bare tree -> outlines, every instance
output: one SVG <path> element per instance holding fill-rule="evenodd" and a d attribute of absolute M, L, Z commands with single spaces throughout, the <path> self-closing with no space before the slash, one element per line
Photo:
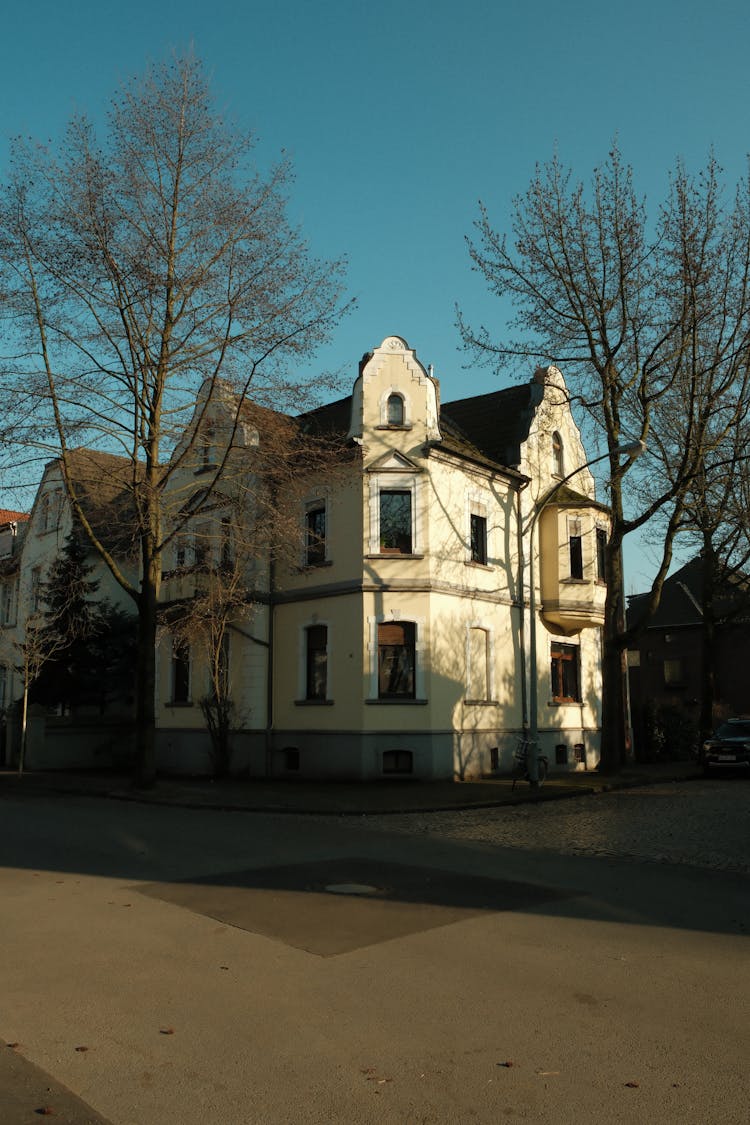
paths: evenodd
<path fill-rule="evenodd" d="M 495 232 L 483 207 L 477 224 L 478 240 L 468 243 L 473 262 L 496 296 L 510 296 L 517 311 L 513 323 L 520 335 L 497 342 L 488 328 L 473 328 L 458 314 L 465 344 L 475 356 L 499 369 L 520 357 L 560 365 L 607 453 L 611 530 L 607 548 L 608 587 L 604 631 L 601 770 L 618 771 L 626 756 L 625 651 L 630 639 L 625 623 L 622 558 L 622 540 L 661 513 L 660 559 L 648 601 L 648 613 L 655 611 L 672 558 L 674 540 L 683 519 L 688 488 L 699 469 L 701 453 L 711 441 L 711 410 L 725 395 L 733 395 L 747 363 L 750 317 L 750 211 L 746 183 L 728 213 L 723 210 L 719 170 L 712 159 L 699 177 L 692 178 L 678 164 L 666 204 L 651 222 L 634 188 L 632 174 L 615 147 L 586 190 L 557 159 L 538 169 L 526 194 L 515 201 L 511 241 Z M 680 412 L 682 441 L 670 447 L 670 474 L 654 473 L 654 461 L 619 456 L 618 449 L 628 439 L 654 444 L 664 417 Z"/>
<path fill-rule="evenodd" d="M 699 731 L 701 738 L 708 738 L 715 727 L 717 629 L 729 625 L 739 615 L 746 615 L 750 606 L 750 590 L 747 573 L 750 562 L 750 528 L 747 516 L 750 505 L 750 467 L 747 418 L 750 411 L 748 373 L 746 369 L 737 380 L 733 395 L 726 395 L 724 401 L 716 402 L 706 446 L 699 457 L 697 471 L 688 490 L 679 531 L 680 541 L 701 558 L 699 604 L 702 626 L 702 644 Z M 659 451 L 663 458 L 665 475 L 671 472 L 670 443 L 659 442 Z M 680 417 L 675 420 L 676 435 L 680 435 Z M 658 534 L 658 524 L 652 535 Z"/>
<path fill-rule="evenodd" d="M 230 385 L 237 409 L 222 459 L 205 467 L 201 504 L 210 504 L 238 434 L 240 410 L 250 394 L 281 409 L 303 403 L 312 391 L 299 365 L 328 334 L 341 315 L 341 263 L 316 261 L 286 215 L 286 194 L 292 178 L 285 160 L 264 177 L 250 167 L 251 138 L 228 126 L 215 109 L 200 63 L 184 55 L 122 88 L 112 103 L 106 140 L 100 147 L 91 124 L 82 116 L 73 120 L 58 155 L 18 143 L 13 177 L 5 192 L 0 219 L 0 268 L 16 353 L 3 363 L 5 385 L 13 385 L 18 415 L 14 438 L 58 456 L 75 516 L 117 581 L 136 603 L 139 625 L 136 700 L 138 784 L 151 785 L 155 778 L 154 697 L 157 614 L 164 547 L 194 513 L 166 512 L 170 480 L 194 458 L 203 434 L 200 416 L 183 441 L 200 387 L 205 416 Z M 120 476 L 132 507 L 132 544 L 138 561 L 135 578 L 96 529 L 78 490 L 70 456 L 77 446 L 117 454 L 128 467 Z"/>

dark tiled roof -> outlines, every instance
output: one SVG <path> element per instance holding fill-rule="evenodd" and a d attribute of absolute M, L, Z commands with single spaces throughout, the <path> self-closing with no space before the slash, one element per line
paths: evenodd
<path fill-rule="evenodd" d="M 129 553 L 134 549 L 137 523 L 134 506 L 135 500 L 134 492 L 137 480 L 142 476 L 142 465 L 134 466 L 131 459 L 84 448 L 69 452 L 69 465 L 73 486 L 82 508 L 90 522 L 95 533 L 106 547 L 112 551 Z"/>
<path fill-rule="evenodd" d="M 318 436 L 344 436 L 350 431 L 352 396 L 348 396 L 299 415 L 299 422 L 304 432 L 312 433 Z"/>
<path fill-rule="evenodd" d="M 665 580 L 659 606 L 647 628 L 663 628 L 700 625 L 702 621 L 702 603 L 704 582 L 703 561 L 698 556 Z M 717 574 L 717 589 L 714 596 L 715 610 L 718 617 L 750 611 L 750 583 L 744 575 L 727 575 Z M 636 594 L 628 599 L 628 624 L 632 626 L 641 620 L 645 612 L 648 594 Z"/>
<path fill-rule="evenodd" d="M 534 382 L 444 404 L 440 408 L 441 447 L 456 454 L 491 463 L 517 467 L 521 460 L 520 447 L 527 437 L 536 406 L 541 396 L 541 388 Z M 346 435 L 350 425 L 352 397 L 347 397 L 300 415 L 299 420 L 305 431 L 322 435 Z"/>
<path fill-rule="evenodd" d="M 462 438 L 491 461 L 507 466 L 518 467 L 521 459 L 520 448 L 528 436 L 535 409 L 541 398 L 542 388 L 533 382 L 447 403 L 441 405 L 441 429 L 446 429 L 453 440 Z M 447 419 L 449 427 L 443 426 Z"/>

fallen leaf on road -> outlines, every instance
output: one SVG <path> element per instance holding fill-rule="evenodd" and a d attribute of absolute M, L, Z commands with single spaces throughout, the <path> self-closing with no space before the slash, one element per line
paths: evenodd
<path fill-rule="evenodd" d="M 7 1047 L 14 1050 L 19 1048 L 20 1047 L 20 1043 L 16 1042 L 11 1042 L 13 1043 L 7 1043 Z"/>
<path fill-rule="evenodd" d="M 88 1051 L 90 1047 L 83 1045 L 79 1046 L 76 1046 L 74 1049 L 76 1052 L 83 1053 Z"/>
<path fill-rule="evenodd" d="M 160 1034 L 165 1035 L 172 1035 L 176 1032 L 173 1027 L 165 1027 L 159 1029 Z"/>
<path fill-rule="evenodd" d="M 499 1067 L 510 1068 L 514 1066 L 514 1062 L 511 1060 L 507 1060 L 497 1064 Z"/>
<path fill-rule="evenodd" d="M 35 1112 L 36 1114 L 45 1116 L 56 1115 L 56 1112 L 54 1108 L 50 1106 L 46 1106 L 36 1109 Z"/>
<path fill-rule="evenodd" d="M 536 1072 L 538 1076 L 552 1076 L 559 1075 L 560 1071 L 555 1070 L 547 1071 L 538 1070 Z"/>
<path fill-rule="evenodd" d="M 639 1083 L 635 1081 L 629 1081 L 624 1084 L 624 1085 L 629 1088 L 639 1088 Z"/>

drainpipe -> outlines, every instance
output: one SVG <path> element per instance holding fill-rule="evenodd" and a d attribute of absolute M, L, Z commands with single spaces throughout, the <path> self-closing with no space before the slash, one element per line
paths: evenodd
<path fill-rule="evenodd" d="M 529 712 L 528 708 L 526 643 L 525 567 L 523 516 L 522 510 L 521 495 L 529 483 L 528 479 L 518 485 L 516 491 L 517 500 L 516 505 L 517 539 L 518 560 L 517 593 L 519 608 L 519 651 L 521 691 L 522 726 L 524 737 L 528 737 Z"/>

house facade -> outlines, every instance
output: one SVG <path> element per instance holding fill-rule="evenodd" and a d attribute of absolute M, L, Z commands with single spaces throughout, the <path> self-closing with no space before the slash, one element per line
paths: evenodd
<path fill-rule="evenodd" d="M 351 396 L 301 417 L 302 428 L 339 434 L 345 454 L 341 472 L 296 480 L 297 557 L 268 571 L 251 621 L 230 634 L 227 656 L 233 691 L 244 713 L 233 736 L 233 767 L 257 775 L 373 779 L 393 775 L 427 778 L 470 777 L 509 769 L 518 736 L 529 727 L 528 692 L 532 649 L 536 656 L 539 744 L 559 769 L 593 768 L 599 754 L 600 638 L 605 593 L 600 546 L 608 527 L 606 511 L 598 502 L 561 374 L 553 368 L 539 371 L 528 385 L 442 405 L 437 382 L 402 337 L 390 336 L 363 358 Z M 205 678 L 199 654 L 176 653 L 167 638 L 161 658 L 159 717 L 160 758 L 171 768 L 201 769 L 207 741 L 195 699 Z M 576 488 L 561 489 L 539 518 L 533 559 L 528 557 L 529 529 L 537 504 L 569 474 Z M 535 620 L 529 619 L 529 581 L 537 582 Z"/>
<path fill-rule="evenodd" d="M 286 555 L 256 547 L 243 564 L 247 606 L 233 615 L 221 640 L 221 663 L 233 699 L 232 770 L 258 776 L 375 779 L 384 777 L 465 778 L 510 770 L 518 736 L 532 728 L 528 701 L 535 696 L 540 747 L 558 770 L 592 768 L 599 762 L 601 641 L 605 594 L 602 545 L 608 534 L 608 511 L 599 503 L 562 375 L 556 368 L 540 369 L 526 385 L 442 404 L 438 382 L 403 337 L 389 336 L 363 357 L 351 395 L 293 420 L 300 435 L 332 435 L 341 453 L 335 472 L 304 459 L 276 483 L 273 503 L 290 513 Z M 164 547 L 162 601 L 165 613 L 158 654 L 157 717 L 158 767 L 169 772 L 201 773 L 212 768 L 202 704 L 209 691 L 211 654 L 180 622 L 207 583 L 201 574 L 227 575 L 239 526 L 263 523 L 250 508 L 264 488 L 261 463 L 272 412 L 260 412 L 232 432 L 228 458 L 225 435 L 232 426 L 232 403 L 196 406 L 202 435 L 171 480 L 177 532 Z M 200 498 L 212 467 L 222 460 L 226 469 L 208 504 Z M 238 488 L 250 499 L 237 508 Z"/>
<path fill-rule="evenodd" d="M 100 706 L 80 707 L 75 715 L 31 705 L 25 717 L 22 706 L 25 682 L 30 690 L 50 654 L 45 652 L 36 630 L 45 623 L 44 589 L 52 567 L 64 551 L 74 523 L 59 462 L 51 461 L 45 469 L 30 513 L 0 525 L 0 686 L 4 694 L 3 764 L 17 766 L 23 740 L 25 744 L 24 765 L 39 769 L 109 766 L 132 756 L 132 733 L 129 723 L 132 692 L 128 687 L 103 710 Z M 128 558 L 119 532 L 122 525 L 121 478 L 124 462 L 117 457 L 85 451 L 71 459 L 77 487 L 99 529 L 107 526 L 107 540 L 132 575 L 136 567 Z M 128 600 L 104 563 L 91 551 L 89 555 L 97 601 L 128 611 Z"/>
<path fill-rule="evenodd" d="M 698 747 L 704 664 L 707 658 L 705 646 L 704 599 L 705 569 L 703 559 L 697 556 L 665 580 L 658 609 L 628 651 L 628 663 L 635 756 L 642 760 L 686 757 Z M 714 726 L 726 719 L 749 714 L 747 666 L 750 661 L 750 586 L 744 574 L 724 575 L 718 570 L 713 584 L 714 642 L 712 655 L 714 695 Z M 647 594 L 629 597 L 628 625 L 637 624 L 643 614 Z"/>
<path fill-rule="evenodd" d="M 18 624 L 21 562 L 21 549 L 28 523 L 28 514 L 0 508 L 0 767 L 8 765 L 13 757 L 13 729 L 11 718 L 13 703 L 19 693 L 15 665 L 15 641 Z"/>

